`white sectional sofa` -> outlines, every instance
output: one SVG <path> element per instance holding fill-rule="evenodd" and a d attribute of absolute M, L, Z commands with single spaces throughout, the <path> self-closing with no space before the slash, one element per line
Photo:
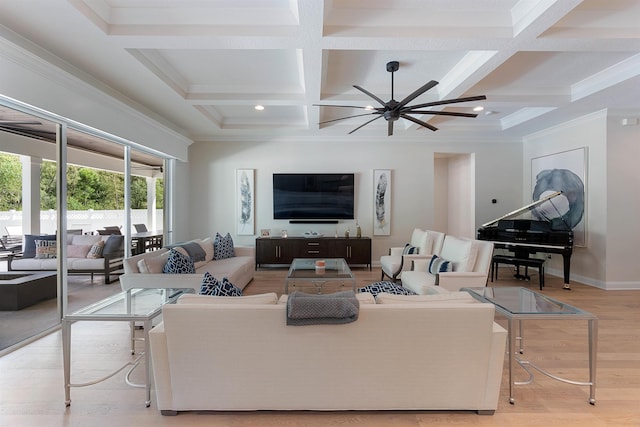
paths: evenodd
<path fill-rule="evenodd" d="M 202 283 L 204 273 L 208 272 L 220 280 L 225 276 L 234 285 L 242 290 L 253 278 L 255 270 L 255 248 L 251 247 L 238 246 L 234 247 L 235 257 L 215 260 L 213 238 L 197 239 L 185 243 L 196 242 L 202 246 L 206 253 L 204 261 L 195 262 L 196 274 L 167 274 L 162 272 L 163 267 L 167 261 L 170 249 L 166 248 L 137 255 L 124 260 L 124 273 L 119 279 L 123 290 L 138 288 L 193 288 L 197 293 Z"/>
<path fill-rule="evenodd" d="M 239 297 L 216 297 L 200 295 L 183 295 L 176 304 L 163 307 L 163 322 L 150 331 L 150 339 L 157 404 L 163 415 L 176 415 L 178 411 L 201 410 L 230 411 L 277 410 L 472 410 L 482 414 L 493 414 L 497 407 L 505 354 L 506 330 L 494 322 L 494 305 L 477 302 L 463 291 L 448 294 L 403 296 L 379 294 L 377 304 L 370 293 L 357 294 L 360 302 L 358 319 L 352 323 L 336 325 L 287 326 L 286 303 L 278 302 L 276 293 Z"/>

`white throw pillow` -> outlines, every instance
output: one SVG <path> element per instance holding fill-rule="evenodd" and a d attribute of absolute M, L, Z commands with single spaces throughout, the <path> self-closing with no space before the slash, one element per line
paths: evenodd
<path fill-rule="evenodd" d="M 138 268 L 141 273 L 148 273 L 157 274 L 163 272 L 163 268 L 167 261 L 169 256 L 170 251 L 167 251 L 161 254 L 144 258 L 138 261 Z"/>
<path fill-rule="evenodd" d="M 182 295 L 177 301 L 178 304 L 211 304 L 215 305 L 226 304 L 231 304 L 274 305 L 279 301 L 276 293 L 265 293 L 256 295 L 238 296 L 231 297 L 227 296 L 213 296 L 209 295 L 187 294 Z"/>

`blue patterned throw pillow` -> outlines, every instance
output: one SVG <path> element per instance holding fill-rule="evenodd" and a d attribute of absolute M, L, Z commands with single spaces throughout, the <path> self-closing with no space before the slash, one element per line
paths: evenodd
<path fill-rule="evenodd" d="M 220 233 L 216 233 L 214 241 L 214 258 L 217 260 L 223 259 L 230 258 L 235 256 L 234 250 L 234 246 L 232 238 L 229 232 L 223 237 Z"/>
<path fill-rule="evenodd" d="M 403 255 L 410 254 L 418 254 L 419 252 L 419 248 L 408 243 L 407 243 L 404 248 L 403 251 Z"/>
<path fill-rule="evenodd" d="M 183 254 L 179 252 L 174 249 L 171 249 L 169 254 L 168 259 L 163 268 L 163 273 L 172 274 L 189 274 L 195 273 L 195 267 L 194 262 L 192 257 Z"/>
<path fill-rule="evenodd" d="M 375 297 L 379 293 L 384 292 L 397 295 L 416 295 L 416 293 L 411 290 L 405 288 L 393 282 L 387 281 L 379 281 L 365 286 L 358 289 L 358 292 L 367 292 L 371 293 Z"/>
<path fill-rule="evenodd" d="M 239 288 L 235 286 L 225 277 L 220 282 L 212 275 L 208 272 L 205 272 L 199 293 L 200 295 L 223 296 L 242 296 L 242 292 Z"/>
<path fill-rule="evenodd" d="M 208 272 L 205 272 L 204 276 L 199 293 L 201 295 L 212 295 L 215 289 L 220 286 L 220 282 L 212 275 Z"/>
<path fill-rule="evenodd" d="M 429 273 L 435 275 L 439 273 L 452 271 L 452 265 L 450 261 L 444 259 L 437 256 L 438 255 L 433 255 L 431 260 L 429 264 Z"/>
<path fill-rule="evenodd" d="M 216 295 L 221 296 L 242 296 L 242 292 L 239 288 L 233 285 L 225 276 L 220 283 L 220 285 L 217 289 Z"/>

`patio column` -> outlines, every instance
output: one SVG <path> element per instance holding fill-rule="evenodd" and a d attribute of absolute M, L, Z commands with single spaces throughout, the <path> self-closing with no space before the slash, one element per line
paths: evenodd
<path fill-rule="evenodd" d="M 148 230 L 158 230 L 156 218 L 157 209 L 156 208 L 156 182 L 157 178 L 153 177 L 146 177 L 147 191 L 147 224 L 149 225 Z"/>
<path fill-rule="evenodd" d="M 22 165 L 22 226 L 23 234 L 40 234 L 40 186 L 42 158 L 21 155 L 20 158 Z"/>

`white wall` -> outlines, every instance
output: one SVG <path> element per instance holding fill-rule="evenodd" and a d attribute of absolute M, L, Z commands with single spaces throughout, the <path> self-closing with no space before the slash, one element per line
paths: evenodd
<path fill-rule="evenodd" d="M 603 288 L 607 288 L 607 271 L 606 267 L 607 251 L 606 237 L 608 232 L 607 221 L 608 210 L 607 201 L 607 111 L 600 111 L 529 136 L 524 139 L 523 174 L 523 203 L 530 203 L 532 191 L 531 172 L 531 159 L 538 157 L 566 151 L 587 146 L 587 175 L 585 185 L 586 189 L 586 247 L 574 247 L 571 263 L 571 279 Z M 560 255 L 554 255 L 547 269 L 551 274 L 562 275 L 562 260 Z"/>
<path fill-rule="evenodd" d="M 490 220 L 518 207 L 522 197 L 520 186 L 505 186 L 505 182 L 520 182 L 521 169 L 510 165 L 521 164 L 521 145 L 517 143 L 461 143 L 393 142 L 386 139 L 367 142 L 345 138 L 340 140 L 318 141 L 282 140 L 257 143 L 253 141 L 241 142 L 201 142 L 191 145 L 189 153 L 189 205 L 178 204 L 177 217 L 187 216 L 189 225 L 189 237 L 231 232 L 237 244 L 255 245 L 255 236 L 235 236 L 235 170 L 242 168 L 255 169 L 256 234 L 264 227 L 277 234 L 282 229 L 287 229 L 290 235 L 299 235 L 311 229 L 332 236 L 336 230 L 336 225 L 290 224 L 286 221 L 272 219 L 272 173 L 277 172 L 354 172 L 356 176 L 356 215 L 365 236 L 373 237 L 373 263 L 392 246 L 405 245 L 415 227 L 434 228 L 434 204 L 442 203 L 434 197 L 434 152 L 476 153 L 476 193 L 482 196 L 476 207 L 476 221 L 480 222 Z M 373 222 L 373 169 L 392 169 L 391 236 L 372 236 Z M 502 205 L 492 205 L 485 202 L 489 194 L 504 194 Z M 341 221 L 337 227 L 341 235 L 348 226 L 355 231 L 355 221 Z M 496 169 L 496 164 L 506 164 L 505 172 L 500 174 L 487 172 Z"/>
<path fill-rule="evenodd" d="M 622 126 L 622 117 L 609 117 L 607 121 L 607 149 L 606 164 L 607 170 L 606 195 L 607 212 L 606 255 L 606 289 L 621 289 L 640 288 L 640 262 L 638 262 L 638 241 L 640 241 L 640 227 L 638 227 L 638 214 L 640 210 L 640 125 Z"/>

